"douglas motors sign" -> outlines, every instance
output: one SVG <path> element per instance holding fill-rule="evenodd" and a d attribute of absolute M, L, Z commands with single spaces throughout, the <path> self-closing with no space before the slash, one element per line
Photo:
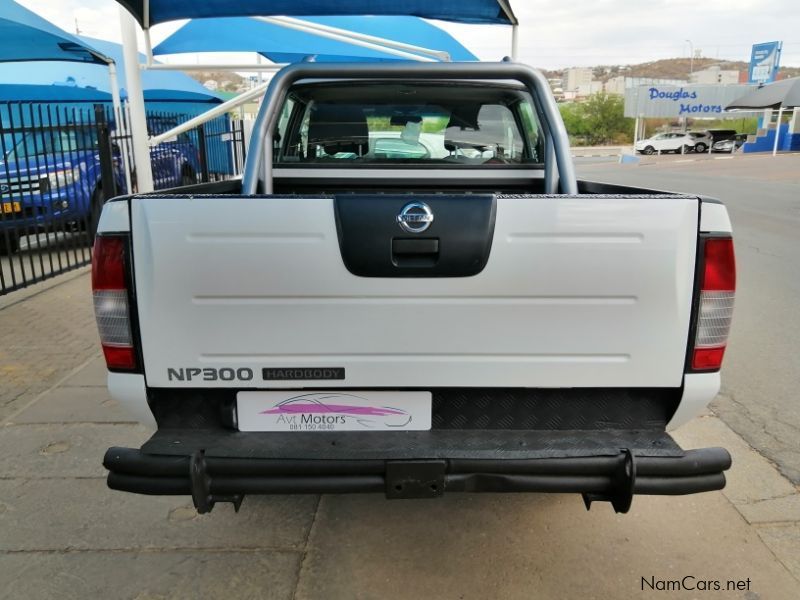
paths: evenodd
<path fill-rule="evenodd" d="M 625 117 L 659 117 L 663 118 L 682 117 L 704 117 L 713 118 L 723 113 L 725 106 L 744 95 L 751 87 L 746 85 L 694 85 L 680 86 L 660 85 L 646 86 L 647 85 L 627 89 L 625 97 Z"/>
<path fill-rule="evenodd" d="M 649 100 L 669 100 L 680 103 L 679 108 L 678 116 L 697 114 L 708 114 L 721 113 L 724 107 L 720 104 L 705 104 L 698 101 L 698 93 L 696 90 L 688 91 L 684 88 L 680 88 L 676 91 L 668 91 L 652 86 L 649 90 Z"/>

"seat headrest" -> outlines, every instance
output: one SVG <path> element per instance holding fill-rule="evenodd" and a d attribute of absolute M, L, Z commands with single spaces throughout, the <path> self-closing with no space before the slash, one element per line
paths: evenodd
<path fill-rule="evenodd" d="M 314 156 L 316 146 L 322 146 L 328 156 L 341 152 L 355 153 L 362 156 L 368 152 L 369 132 L 366 118 L 360 106 L 341 104 L 318 104 L 313 107 L 309 120 L 308 138 L 309 154 Z"/>

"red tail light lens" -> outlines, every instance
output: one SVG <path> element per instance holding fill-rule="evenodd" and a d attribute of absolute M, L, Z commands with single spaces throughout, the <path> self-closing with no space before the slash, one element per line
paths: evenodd
<path fill-rule="evenodd" d="M 733 242 L 731 238 L 709 238 L 704 241 L 701 289 L 696 332 L 692 357 L 692 369 L 696 371 L 716 371 L 721 367 L 730 329 L 734 304 L 736 283 L 735 260 Z"/>
<path fill-rule="evenodd" d="M 736 286 L 736 274 L 733 242 L 732 238 L 712 238 L 705 241 L 704 250 L 704 275 L 701 287 L 702 291 L 722 291 L 735 292 Z"/>
<path fill-rule="evenodd" d="M 126 239 L 121 236 L 97 236 L 93 247 L 92 264 L 92 281 L 94 308 L 96 320 L 107 367 L 113 369 L 132 370 L 136 368 L 136 354 L 134 350 L 130 319 L 130 311 L 125 272 Z"/>

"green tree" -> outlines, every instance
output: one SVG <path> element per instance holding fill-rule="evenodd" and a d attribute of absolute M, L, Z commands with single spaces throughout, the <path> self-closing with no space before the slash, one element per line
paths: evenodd
<path fill-rule="evenodd" d="M 562 104 L 560 107 L 565 126 L 569 134 L 577 144 L 597 145 L 615 143 L 629 143 L 632 139 L 633 134 L 634 120 L 624 116 L 624 101 L 622 97 L 603 93 L 598 93 L 591 96 L 583 103 Z"/>

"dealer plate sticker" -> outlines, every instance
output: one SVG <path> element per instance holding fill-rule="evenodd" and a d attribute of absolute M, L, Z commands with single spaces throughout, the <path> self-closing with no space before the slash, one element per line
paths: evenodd
<path fill-rule="evenodd" d="M 237 393 L 238 426 L 240 431 L 255 432 L 366 431 L 431 430 L 432 396 L 430 392 L 347 391 L 343 392 L 254 391 Z"/>

